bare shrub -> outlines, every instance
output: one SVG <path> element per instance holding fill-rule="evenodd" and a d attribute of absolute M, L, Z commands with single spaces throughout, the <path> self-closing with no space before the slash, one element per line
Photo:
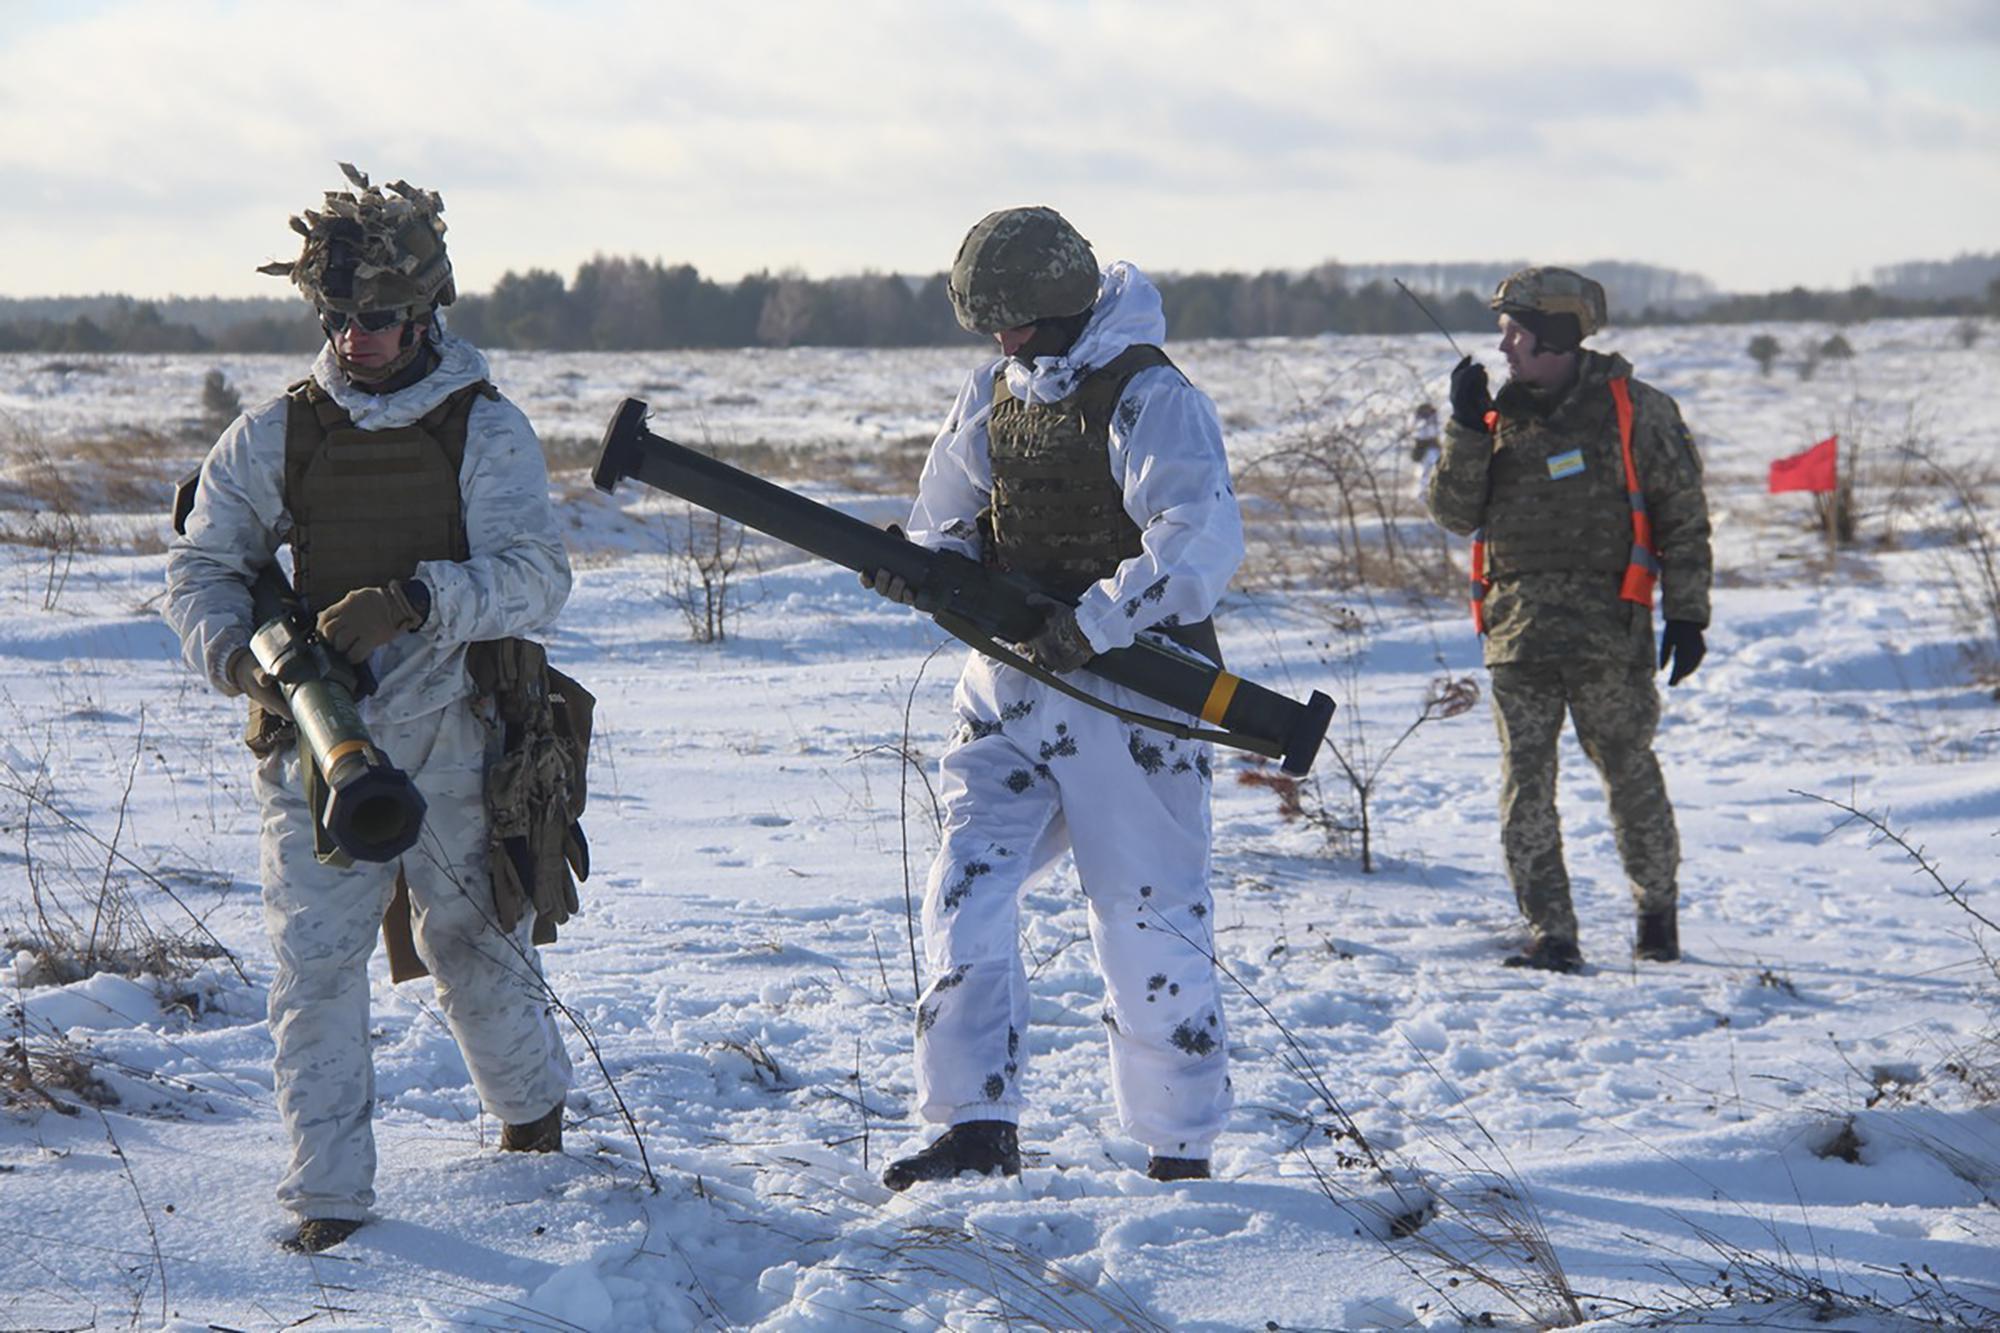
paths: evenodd
<path fill-rule="evenodd" d="M 1585 1322 L 1583 1306 L 1532 1195 L 1500 1153 L 1500 1166 L 1487 1163 L 1486 1152 L 1461 1143 L 1442 1148 L 1455 1167 L 1449 1176 L 1425 1175 L 1427 1205 L 1417 1213 L 1403 1211 L 1406 1198 L 1392 1193 L 1388 1205 L 1366 1195 L 1343 1193 L 1329 1181 L 1321 1182 L 1327 1197 L 1352 1215 L 1365 1219 L 1391 1243 L 1403 1243 L 1396 1257 L 1454 1311 L 1465 1326 L 1496 1326 L 1490 1313 L 1466 1308 L 1469 1287 L 1499 1301 L 1536 1328 L 1565 1328 Z M 1434 1149 L 1440 1142 L 1426 1135 Z"/>
<path fill-rule="evenodd" d="M 1952 1289 L 1927 1265 L 1902 1264 L 1877 1270 L 1900 1281 L 1905 1291 L 1895 1296 L 1850 1289 L 1837 1274 L 1830 1274 L 1820 1254 L 1799 1255 L 1771 1228 L 1775 1251 L 1767 1254 L 1738 1244 L 1685 1216 L 1681 1219 L 1700 1244 L 1699 1252 L 1680 1256 L 1683 1264 L 1662 1263 L 1659 1269 L 1682 1287 L 1682 1305 L 1676 1314 L 1728 1311 L 1727 1323 L 1740 1328 L 1752 1325 L 1736 1316 L 1748 1306 L 1762 1311 L 1755 1326 L 1801 1328 L 1861 1317 L 1888 1326 L 1988 1330 L 2000 1325 L 2000 1298 Z"/>
<path fill-rule="evenodd" d="M 1300 407 L 1301 423 L 1287 441 L 1242 469 L 1238 491 L 1271 504 L 1279 516 L 1246 572 L 1252 582 L 1326 590 L 1386 589 L 1421 597 L 1444 596 L 1461 584 L 1448 536 L 1429 519 L 1408 480 L 1411 421 L 1423 400 L 1420 379 L 1406 368 L 1389 367 L 1400 372 L 1396 388 L 1364 384 L 1352 399 L 1337 395 L 1327 410 L 1316 412 Z M 1356 368 L 1379 376 L 1386 367 L 1376 364 Z"/>
<path fill-rule="evenodd" d="M 1238 775 L 1241 785 L 1268 787 L 1276 795 L 1280 817 L 1319 829 L 1331 846 L 1352 847 L 1358 853 L 1363 873 L 1372 873 L 1375 829 L 1372 802 L 1386 769 L 1401 747 L 1426 723 L 1462 715 L 1476 706 L 1482 694 L 1476 679 L 1445 674 L 1432 678 L 1415 717 L 1385 745 L 1371 729 L 1360 689 L 1360 666 L 1366 650 L 1359 641 L 1366 628 L 1360 617 L 1349 611 L 1336 627 L 1351 640 L 1337 652 L 1341 694 L 1334 727 L 1322 744 L 1332 754 L 1350 803 L 1345 810 L 1333 809 L 1319 774 L 1299 778 L 1262 768 L 1247 768 Z"/>
<path fill-rule="evenodd" d="M 76 491 L 38 435 L 21 431 L 14 442 L 16 458 L 8 464 L 4 499 L 13 512 L 0 517 L 0 539 L 46 552 L 41 583 L 42 609 L 56 610 L 79 552 L 86 547 L 88 531 Z"/>
<path fill-rule="evenodd" d="M 1843 468 L 1833 491 L 1810 493 L 1817 528 L 1821 531 L 1831 531 L 1836 545 L 1844 547 L 1853 545 L 1858 531 L 1856 488 L 1860 450 L 1857 444 L 1843 438 L 1841 444 L 1851 461 Z"/>
<path fill-rule="evenodd" d="M 140 430 L 117 435 L 62 442 L 58 452 L 36 429 L 0 414 L 0 541 L 43 551 L 41 590 L 44 610 L 57 610 L 78 555 L 115 546 L 143 549 L 159 541 L 150 524 L 146 532 L 109 538 L 104 516 L 123 514 L 163 515 L 170 501 L 173 476 L 185 466 L 185 444 L 159 432 Z"/>
<path fill-rule="evenodd" d="M 1910 405 L 1901 424 L 1884 446 L 1871 454 L 1875 460 L 1863 482 L 1868 503 L 1862 517 L 1875 517 L 1879 525 L 1879 540 L 1884 547 L 1898 547 L 1903 541 L 1903 525 L 1911 520 L 1918 501 L 1927 491 L 1928 471 L 1920 461 L 1929 447 L 1932 423 L 1929 409 L 1920 404 Z M 1858 417 L 1858 412 L 1850 410 L 1850 418 Z"/>
<path fill-rule="evenodd" d="M 16 1035 L 0 1046 L 0 1105 L 10 1109 L 46 1108 L 71 1117 L 79 1113 L 78 1102 L 100 1107 L 118 1103 L 117 1094 L 97 1076 L 88 1061 L 67 1044 L 30 1037 L 23 1022 Z"/>
<path fill-rule="evenodd" d="M 190 977 L 211 959 L 224 958 L 247 983 L 237 961 L 164 879 L 124 847 L 131 791 L 146 742 L 143 713 L 110 835 L 101 834 L 64 804 L 45 759 L 24 771 L 0 756 L 0 793 L 15 799 L 0 811 L 0 832 L 15 834 L 29 901 L 25 917 L 5 930 L 4 947 L 29 961 L 16 965 L 17 985 L 28 986 L 63 985 L 103 972 L 169 981 Z M 187 915 L 189 926 L 178 931 L 163 928 L 150 921 L 137 895 L 141 887 L 159 891 Z"/>
<path fill-rule="evenodd" d="M 1899 423 L 1882 422 L 1871 400 L 1857 387 L 1841 408 L 1815 423 L 1803 423 L 1807 435 L 1838 437 L 1839 465 L 1835 491 L 1810 493 L 1814 528 L 1821 534 L 1831 529 L 1838 546 L 1849 547 L 1859 543 L 1871 526 L 1882 546 L 1896 546 L 1902 539 L 1902 526 L 1925 493 L 1927 477 L 1921 461 L 1931 432 L 1932 412 L 1924 403 L 1910 404 Z"/>
<path fill-rule="evenodd" d="M 1954 884 L 1944 878 L 1940 864 L 1926 853 L 1922 846 L 1912 843 L 1882 817 L 1863 810 L 1850 802 L 1792 789 L 1791 794 L 1829 806 L 1843 813 L 1844 818 L 1835 826 L 1836 830 L 1850 823 L 1859 824 L 1869 829 L 1874 842 L 1894 846 L 1915 863 L 1918 872 L 1934 885 L 1938 894 L 1966 915 L 1973 924 L 1973 943 L 1979 954 L 1982 967 L 1996 982 L 2000 982 L 2000 959 L 1988 945 L 1986 932 L 2000 933 L 2000 924 L 1974 905 L 1965 881 Z"/>
<path fill-rule="evenodd" d="M 694 642 L 706 644 L 725 641 L 731 620 L 742 605 L 742 587 L 737 578 L 746 558 L 744 529 L 735 522 L 710 511 L 688 505 L 676 515 L 662 515 L 662 526 L 669 567 L 663 599 L 681 612 Z"/>
<path fill-rule="evenodd" d="M 2000 530 L 1988 508 L 1985 479 L 1948 466 L 1926 452 L 1912 451 L 1912 460 L 1940 483 L 1947 496 L 1947 541 L 1938 548 L 1938 561 L 1947 598 L 1971 642 L 1968 648 L 1976 678 L 2000 691 Z"/>

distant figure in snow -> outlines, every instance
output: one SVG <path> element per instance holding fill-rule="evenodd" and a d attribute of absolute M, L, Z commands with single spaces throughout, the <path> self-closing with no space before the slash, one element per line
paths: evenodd
<path fill-rule="evenodd" d="M 941 762 L 944 838 L 930 872 L 922 916 L 932 980 L 917 1009 L 916 1055 L 921 1116 L 949 1128 L 927 1147 L 892 1164 L 883 1179 L 894 1190 L 968 1171 L 1017 1175 L 1030 998 L 1017 940 L 1020 895 L 1066 851 L 1073 851 L 1105 986 L 1113 1088 L 1123 1128 L 1149 1150 L 1148 1175 L 1160 1180 L 1208 1177 L 1212 1145 L 1232 1104 L 1224 1019 L 1213 959 L 1209 858 L 1211 748 L 1124 721 L 1061 693 L 1034 675 L 973 653 L 954 694 L 959 729 Z M 910 539 L 1022 573 L 1046 589 L 1047 622 L 1020 651 L 1044 671 L 1117 706 L 1157 714 L 1161 705 L 1077 670 L 1097 654 L 1157 635 L 1220 662 L 1211 614 L 1244 553 L 1240 520 L 1215 409 L 1159 349 L 1166 328 L 1157 288 L 1128 262 L 1100 269 L 1088 242 L 1053 209 L 1002 209 L 975 224 L 958 252 L 948 289 L 960 324 L 996 339 L 1000 355 L 969 375 L 931 449 L 910 521 Z M 862 582 L 901 602 L 913 592 L 886 570 Z"/>
<path fill-rule="evenodd" d="M 486 357 L 446 329 L 439 309 L 455 297 L 438 196 L 397 183 L 385 192 L 344 166 L 352 186 L 292 223 L 305 238 L 299 259 L 263 269 L 290 277 L 316 309 L 327 341 L 306 379 L 234 420 L 207 455 L 193 512 L 168 554 L 166 612 L 189 664 L 223 694 L 248 696 L 259 808 L 264 912 L 277 966 L 268 997 L 277 1105 L 293 1149 L 277 1200 L 297 1221 L 286 1248 L 314 1253 L 346 1240 L 366 1219 L 376 1196 L 368 958 L 396 891 L 398 864 L 320 862 L 301 772 L 301 750 L 283 693 L 250 652 L 253 581 L 289 541 L 296 587 L 329 647 L 371 667 L 379 686 L 359 707 L 375 745 L 412 778 L 428 805 L 421 842 L 401 859 L 418 956 L 436 977 L 437 999 L 485 1109 L 502 1122 L 502 1150 L 558 1151 L 571 1065 L 551 1018 L 532 935 L 536 912 L 499 905 L 489 873 L 489 823 L 483 782 L 502 745 L 488 696 L 477 697 L 467 670 L 467 645 L 532 633 L 550 624 L 568 596 L 572 574 L 549 497 L 543 453 L 527 418 L 489 384 Z"/>
<path fill-rule="evenodd" d="M 1582 963 L 1556 808 L 1557 744 L 1566 711 L 1605 785 L 1618 849 L 1638 907 L 1634 956 L 1659 962 L 1678 959 L 1677 904 L 1678 834 L 1652 743 L 1661 708 L 1652 673 L 1671 664 L 1670 686 L 1691 675 L 1704 657 L 1713 562 L 1700 459 L 1674 400 L 1634 378 L 1625 358 L 1579 347 L 1608 318 L 1602 285 L 1567 269 L 1531 266 L 1504 279 L 1492 300 L 1511 377 L 1496 396 L 1489 395 L 1485 368 L 1466 356 L 1451 372 L 1452 416 L 1426 498 L 1433 516 L 1451 532 L 1473 535 L 1473 611 L 1483 642 L 1502 753 L 1501 834 L 1508 874 L 1530 933 L 1529 945 L 1506 964 L 1570 973 Z M 1655 654 L 1651 607 L 1657 581 L 1666 625 Z"/>
<path fill-rule="evenodd" d="M 1432 403 L 1425 402 L 1417 405 L 1412 433 L 1411 456 L 1415 486 L 1420 499 L 1425 493 L 1429 479 L 1440 455 L 1440 430 L 1436 408 Z"/>

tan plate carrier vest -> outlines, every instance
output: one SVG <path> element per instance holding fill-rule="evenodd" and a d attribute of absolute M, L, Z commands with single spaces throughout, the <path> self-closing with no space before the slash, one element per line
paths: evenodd
<path fill-rule="evenodd" d="M 382 430 L 361 430 L 315 380 L 294 383 L 288 390 L 283 502 L 294 523 L 290 534 L 296 590 L 313 616 L 352 591 L 412 577 L 421 561 L 469 559 L 460 483 L 470 414 L 480 399 L 498 400 L 499 392 L 484 380 L 460 388 L 414 424 Z M 540 646 L 521 639 L 470 645 L 467 666 L 482 693 L 495 693 L 495 681 L 521 658 L 520 674 L 534 675 L 533 687 L 547 692 Z M 382 923 L 394 981 L 426 974 L 411 935 L 407 889 L 399 870 L 396 893 Z M 556 704 L 581 709 L 582 746 L 587 748 L 590 698 L 581 687 L 561 676 L 568 689 Z M 551 943 L 567 910 L 538 912 L 533 941 Z M 251 732 L 268 737 L 267 748 L 288 738 L 253 711 Z M 581 772 L 575 780 L 566 827 L 582 812 Z M 512 929 L 517 903 L 495 901 L 503 928 Z M 502 698 L 499 707 L 511 741 L 519 722 Z M 573 883 L 567 891 L 567 909 L 576 908 Z"/>
<path fill-rule="evenodd" d="M 295 587 L 314 616 L 357 588 L 378 586 L 411 577 L 422 560 L 463 561 L 469 557 L 459 481 L 470 413 L 478 398 L 498 399 L 498 391 L 483 380 L 456 391 L 415 424 L 383 430 L 358 430 L 348 415 L 315 381 L 305 380 L 287 390 L 284 501 L 293 522 L 291 534 Z"/>

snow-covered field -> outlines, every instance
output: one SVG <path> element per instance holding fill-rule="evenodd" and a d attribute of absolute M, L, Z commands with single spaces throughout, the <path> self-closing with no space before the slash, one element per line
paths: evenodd
<path fill-rule="evenodd" d="M 0 1327 L 353 1328 L 1366 1328 L 1653 1318 L 1772 1327 L 1890 1327 L 1866 1302 L 1979 1324 L 2000 1307 L 2000 1071 L 1992 935 L 1901 852 L 1812 793 L 1883 817 L 1994 920 L 2000 712 L 1972 671 L 1946 589 L 1948 506 L 1921 477 L 1896 496 L 1896 443 L 1914 439 L 1968 475 L 1996 461 L 2000 333 L 1963 349 L 1942 321 L 1850 328 L 1855 359 L 1761 378 L 1741 350 L 1755 328 L 1637 330 L 1602 338 L 1679 399 L 1708 460 L 1720 569 L 1708 663 L 1668 697 L 1660 745 L 1684 838 L 1681 964 L 1632 966 L 1630 910 L 1595 773 L 1567 741 L 1564 821 L 1589 971 L 1563 978 L 1500 969 L 1517 937 L 1495 831 L 1496 742 L 1486 708 L 1421 727 L 1385 766 L 1372 802 L 1374 874 L 1217 754 L 1215 880 L 1239 1102 L 1210 1182 L 1156 1185 L 1114 1124 L 1090 943 L 1072 870 L 1031 892 L 1023 938 L 1034 990 L 1025 1175 L 890 1194 L 875 1180 L 887 1158 L 928 1137 L 911 1115 L 912 974 L 905 901 L 936 842 L 924 772 L 899 762 L 899 746 L 936 760 L 960 650 L 925 621 L 860 590 L 851 575 L 762 544 L 725 643 L 693 644 L 676 606 L 657 496 L 596 497 L 575 470 L 620 395 L 647 397 L 667 434 L 781 452 L 793 483 L 877 522 L 898 518 L 904 470 L 976 354 L 945 350 L 496 356 L 496 377 L 551 440 L 579 573 L 551 653 L 600 696 L 586 909 L 545 956 L 580 1070 L 563 1158 L 502 1159 L 424 982 L 394 988 L 375 962 L 380 1217 L 340 1250 L 309 1260 L 281 1253 L 272 1191 L 286 1150 L 272 1102 L 252 801 L 237 709 L 188 676 L 158 615 L 163 515 L 85 516 L 73 562 L 49 509 L 49 459 L 84 506 L 163 503 L 162 478 L 193 464 L 202 375 L 220 367 L 250 403 L 303 372 L 288 358 L 0 358 L 0 564 L 0 929 L 22 941 L 66 913 L 86 935 L 100 897 L 130 903 L 122 944 L 152 932 L 226 946 L 190 980 L 108 975 L 50 985 L 25 949 L 11 960 L 0 1062 Z M 1232 668 L 1295 693 L 1333 692 L 1339 743 L 1382 753 L 1441 672 L 1484 678 L 1462 608 L 1376 595 L 1328 649 L 1342 594 L 1261 586 L 1231 596 L 1221 621 Z M 1239 465 L 1294 437 L 1304 421 L 1361 420 L 1442 395 L 1451 354 L 1436 337 L 1195 344 L 1174 353 L 1223 410 Z M 1862 540 L 1828 576 L 1798 497 L 1762 494 L 1764 466 L 1836 429 L 1863 448 Z M 1344 820 L 1353 801 L 1329 756 L 1306 803 Z M 65 1110 L 19 1088 L 23 1049 Z M 105 443 L 154 431 L 128 468 Z M 1774 326 L 1789 348 L 1828 330 Z"/>

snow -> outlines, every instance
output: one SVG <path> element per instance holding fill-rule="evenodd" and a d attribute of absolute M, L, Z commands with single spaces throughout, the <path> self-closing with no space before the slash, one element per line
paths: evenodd
<path fill-rule="evenodd" d="M 2000 339 L 1962 349 L 1943 320 L 1850 328 L 1855 360 L 1760 378 L 1741 348 L 1757 328 L 1643 329 L 1602 337 L 1681 403 L 1708 463 L 1720 568 L 1708 662 L 1667 700 L 1659 745 L 1684 839 L 1681 964 L 1631 964 L 1631 910 L 1596 775 L 1567 739 L 1561 806 L 1588 971 L 1551 977 L 1496 966 L 1517 937 L 1493 819 L 1498 747 L 1485 709 L 1422 726 L 1386 765 L 1370 805 L 1376 869 L 1280 811 L 1245 759 L 1217 754 L 1215 883 L 1239 1103 L 1208 1182 L 1155 1184 L 1115 1125 L 1093 964 L 1073 869 L 1031 890 L 1023 925 L 1034 1018 L 1023 1177 L 887 1192 L 882 1165 L 929 1135 L 912 1117 L 912 969 L 905 911 L 935 841 L 928 790 L 961 650 L 927 622 L 862 590 L 849 573 L 762 544 L 726 642 L 695 645 L 671 602 L 657 495 L 593 495 L 578 473 L 617 396 L 645 396 L 678 438 L 775 448 L 791 483 L 876 522 L 899 518 L 908 493 L 864 466 L 929 436 L 972 356 L 952 350 L 496 356 L 496 375 L 554 444 L 579 577 L 551 656 L 600 696 L 585 907 L 545 956 L 579 1071 L 562 1158 L 502 1158 L 424 981 L 394 988 L 374 961 L 378 1217 L 341 1248 L 310 1260 L 282 1253 L 273 1191 L 286 1150 L 272 1104 L 253 806 L 237 708 L 187 675 L 158 616 L 163 520 L 143 515 L 68 566 L 36 544 L 0 545 L 0 980 L 8 984 L 3 1085 L 20 1049 L 73 1052 L 98 1082 L 0 1110 L 0 1325 L 361 1328 L 1440 1327 L 1558 1317 L 1563 1297 L 1521 1247 L 1545 1246 L 1591 1318 L 1862 1329 L 1886 1322 L 1756 1298 L 1810 1294 L 1783 1273 L 1890 1305 L 1942 1287 L 2000 1309 L 2000 1122 L 1992 939 L 1901 851 L 1814 794 L 1882 816 L 1993 918 L 2000 727 L 1948 594 L 1946 500 L 1920 484 L 1893 507 L 1894 446 L 1907 437 L 1967 471 L 1992 462 L 2000 405 L 1975 392 L 2000 366 Z M 1320 687 L 1341 701 L 1335 736 L 1385 748 L 1440 671 L 1485 679 L 1460 606 L 1261 587 L 1233 593 L 1220 622 L 1233 667 L 1297 695 Z M 141 426 L 180 431 L 216 366 L 253 402 L 302 372 L 287 358 L 0 357 L 0 516 L 22 531 L 24 441 L 79 469 L 91 442 Z M 1239 467 L 1320 420 L 1358 420 L 1441 391 L 1450 356 L 1435 337 L 1194 344 L 1174 353 L 1221 407 Z M 152 932 L 221 941 L 192 977 L 49 977 L 25 946 L 42 912 L 83 914 L 110 883 L 127 949 Z M 1830 579 L 1800 497 L 1762 494 L 1764 465 L 1837 428 L 1878 471 L 1864 498 L 1863 539 Z M 1308 796 L 1345 818 L 1353 801 L 1326 759 Z M 1330 606 L 1347 599 L 1362 625 L 1329 649 Z M 1826 330 L 1772 326 L 1789 348 Z"/>

